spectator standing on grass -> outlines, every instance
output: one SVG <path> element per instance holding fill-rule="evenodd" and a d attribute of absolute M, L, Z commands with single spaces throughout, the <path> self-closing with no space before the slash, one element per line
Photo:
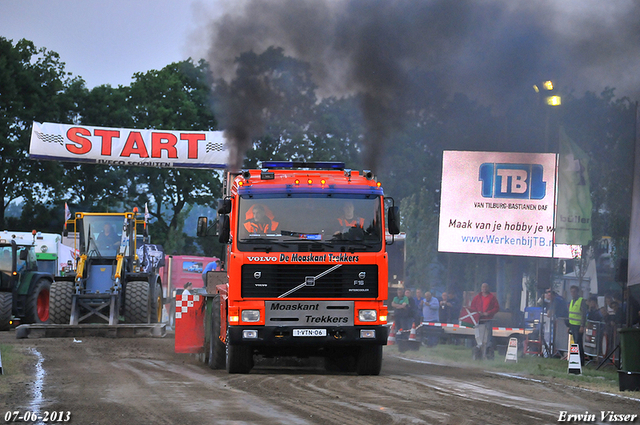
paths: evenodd
<path fill-rule="evenodd" d="M 422 312 L 423 320 L 426 322 L 439 322 L 439 312 L 440 306 L 439 302 L 436 297 L 432 296 L 431 292 L 426 292 L 425 297 L 425 302 L 423 306 Z"/>
<path fill-rule="evenodd" d="M 414 299 L 415 305 L 415 314 L 416 320 L 419 324 L 423 321 L 423 317 L 422 310 L 425 302 L 425 298 L 424 298 L 422 289 L 418 288 L 416 290 L 416 295 Z"/>
<path fill-rule="evenodd" d="M 581 361 L 583 361 L 584 350 L 583 347 L 583 338 L 586 321 L 586 316 L 588 308 L 582 297 L 580 297 L 578 286 L 574 285 L 570 287 L 570 291 L 572 299 L 569 304 L 569 330 L 575 342 L 579 346 L 581 355 Z"/>
<path fill-rule="evenodd" d="M 410 326 L 410 322 L 409 299 L 405 296 L 403 288 L 398 288 L 396 297 L 392 301 L 392 306 L 394 309 L 394 318 L 397 330 L 403 329 L 407 329 L 407 324 L 409 321 L 409 328 Z"/>
<path fill-rule="evenodd" d="M 405 288 L 405 296 L 409 301 L 409 305 L 408 309 L 409 315 L 408 328 L 410 329 L 413 324 L 419 323 L 418 321 L 416 309 L 416 303 L 411 289 L 407 288 L 406 290 Z"/>
<path fill-rule="evenodd" d="M 453 308 L 453 304 L 449 300 L 449 294 L 443 291 L 441 299 L 439 303 L 439 319 L 440 323 L 453 323 L 453 317 L 454 313 Z M 456 318 L 459 312 L 455 312 Z"/>
<path fill-rule="evenodd" d="M 475 359 L 488 358 L 493 358 L 493 348 L 491 345 L 492 331 L 492 320 L 494 316 L 499 310 L 499 304 L 497 298 L 490 292 L 488 283 L 484 282 L 481 286 L 481 292 L 473 298 L 470 309 L 479 313 L 479 324 L 475 326 L 476 346 L 473 353 Z M 486 350 L 491 346 L 491 350 Z"/>
<path fill-rule="evenodd" d="M 459 321 L 460 314 L 462 306 L 460 299 L 457 294 L 454 288 L 450 287 L 447 292 L 448 296 L 448 301 L 451 305 L 451 314 L 447 323 L 453 323 L 457 324 Z"/>
<path fill-rule="evenodd" d="M 598 300 L 596 295 L 592 295 L 587 299 L 587 303 L 588 309 L 586 319 L 590 321 L 598 322 L 602 321 L 602 317 L 600 309 L 598 306 Z"/>

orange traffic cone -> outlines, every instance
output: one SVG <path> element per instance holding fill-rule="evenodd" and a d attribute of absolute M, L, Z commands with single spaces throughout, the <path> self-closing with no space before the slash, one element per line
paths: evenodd
<path fill-rule="evenodd" d="M 412 326 L 411 331 L 410 329 L 409 341 L 416 341 L 416 330 L 415 323 L 413 323 Z"/>
<path fill-rule="evenodd" d="M 390 345 L 395 345 L 396 341 L 395 322 L 393 322 L 389 332 L 388 340 L 387 341 L 387 345 L 392 346 Z"/>

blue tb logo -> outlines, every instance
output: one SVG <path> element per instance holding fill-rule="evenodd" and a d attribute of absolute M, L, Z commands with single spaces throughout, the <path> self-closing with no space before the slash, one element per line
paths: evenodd
<path fill-rule="evenodd" d="M 501 198 L 528 199 L 539 200 L 544 198 L 546 193 L 546 182 L 543 181 L 543 166 L 539 164 L 517 164 L 483 163 L 479 169 L 479 179 L 482 183 L 482 196 L 486 198 Z"/>

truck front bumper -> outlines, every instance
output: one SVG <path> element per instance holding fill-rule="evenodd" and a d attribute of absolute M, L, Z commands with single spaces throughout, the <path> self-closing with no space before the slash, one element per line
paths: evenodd
<path fill-rule="evenodd" d="M 288 326 L 230 326 L 228 336 L 230 345 L 277 346 L 283 347 L 288 346 L 329 347 L 340 347 L 370 345 L 387 345 L 388 328 L 383 325 L 373 325 L 371 326 L 343 326 L 315 328 L 300 326 L 296 327 Z M 323 336 L 294 336 L 295 330 L 311 330 L 324 329 L 327 333 Z"/>

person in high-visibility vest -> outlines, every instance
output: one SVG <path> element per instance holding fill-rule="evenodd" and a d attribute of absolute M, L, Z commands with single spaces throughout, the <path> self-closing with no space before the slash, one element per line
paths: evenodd
<path fill-rule="evenodd" d="M 579 287 L 575 285 L 570 287 L 570 291 L 572 298 L 569 304 L 569 330 L 573 338 L 575 343 L 579 345 L 581 361 L 584 362 L 583 337 L 586 321 L 586 315 L 588 307 L 586 303 L 579 293 Z"/>

